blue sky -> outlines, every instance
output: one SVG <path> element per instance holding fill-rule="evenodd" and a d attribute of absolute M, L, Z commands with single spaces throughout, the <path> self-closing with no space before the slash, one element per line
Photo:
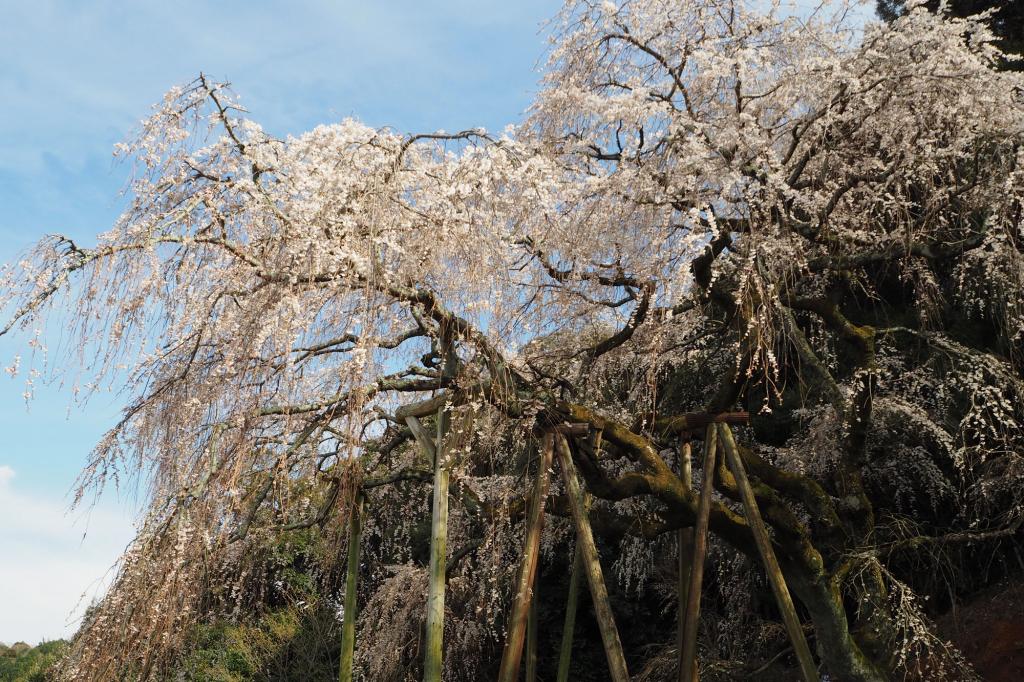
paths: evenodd
<path fill-rule="evenodd" d="M 537 84 L 536 66 L 546 47 L 540 24 L 558 9 L 556 1 L 474 2 L 467 0 L 404 1 L 300 0 L 273 3 L 262 0 L 152 2 L 0 0 L 0 261 L 10 261 L 46 233 L 60 232 L 87 244 L 117 218 L 128 168 L 112 163 L 112 145 L 126 138 L 168 87 L 188 81 L 201 71 L 231 82 L 253 117 L 273 134 L 299 133 L 317 124 L 354 116 L 370 124 L 417 132 L 482 126 L 496 131 L 518 120 Z M 66 514 L 69 491 L 94 442 L 117 417 L 120 399 L 102 395 L 83 407 L 72 403 L 70 393 L 57 386 L 43 387 L 28 407 L 22 398 L 23 380 L 1 376 L 0 387 L 0 642 L 52 640 L 73 630 L 73 612 L 82 594 L 95 594 L 105 573 L 131 536 L 132 500 L 105 497 L 90 514 Z M 0 367 L 26 351 L 24 337 L 0 340 Z"/>

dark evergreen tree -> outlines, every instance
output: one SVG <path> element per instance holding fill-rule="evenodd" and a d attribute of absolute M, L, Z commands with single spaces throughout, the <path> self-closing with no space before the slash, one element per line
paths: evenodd
<path fill-rule="evenodd" d="M 1024 70 L 1024 0 L 947 0 L 943 3 L 938 0 L 926 0 L 925 7 L 934 12 L 943 11 L 950 16 L 961 17 L 976 15 L 991 10 L 995 10 L 989 23 L 993 31 L 998 38 L 997 45 L 1009 56 L 1002 66 L 1014 70 Z M 887 21 L 893 21 L 907 11 L 907 0 L 877 0 L 877 10 L 880 17 Z"/>

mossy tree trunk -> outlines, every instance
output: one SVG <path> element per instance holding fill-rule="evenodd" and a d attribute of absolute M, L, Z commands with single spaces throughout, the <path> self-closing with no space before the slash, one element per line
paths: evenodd
<path fill-rule="evenodd" d="M 771 525 L 781 567 L 791 588 L 807 609 L 814 624 L 819 651 L 832 679 L 838 682 L 881 682 L 888 679 L 878 656 L 862 648 L 863 637 L 850 632 L 850 616 L 844 608 L 843 589 L 848 583 L 843 563 L 836 563 L 837 553 L 848 547 L 835 501 L 820 483 L 806 476 L 779 469 L 749 449 L 737 447 L 747 470 L 757 479 L 754 489 L 764 520 Z M 612 500 L 650 494 L 665 504 L 665 518 L 679 527 L 696 524 L 693 572 L 688 603 L 696 607 L 700 596 L 692 586 L 701 584 L 696 573 L 702 569 L 701 504 L 708 504 L 706 526 L 725 542 L 753 558 L 760 556 L 749 524 L 728 506 L 712 500 L 710 489 L 698 496 L 685 488 L 678 475 L 666 464 L 656 444 L 615 420 L 603 416 L 578 403 L 564 401 L 559 403 L 559 418 L 571 424 L 584 423 L 639 463 L 644 469 L 615 480 L 591 474 L 586 483 L 596 496 Z M 705 438 L 705 443 L 718 437 L 714 423 L 731 420 L 730 413 L 712 412 L 677 417 L 661 429 L 663 433 L 681 433 L 710 424 L 712 431 Z M 740 501 L 732 475 L 724 468 L 721 480 L 712 479 L 713 463 L 709 463 L 707 479 L 727 498 Z M 801 502 L 812 515 L 815 530 L 813 534 L 780 499 L 781 494 Z M 746 421 L 746 415 L 735 414 L 737 424 Z M 689 642 L 692 629 L 685 634 Z"/>

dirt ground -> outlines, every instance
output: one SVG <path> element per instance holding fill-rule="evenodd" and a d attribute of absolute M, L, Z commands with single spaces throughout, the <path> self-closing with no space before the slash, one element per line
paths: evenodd
<path fill-rule="evenodd" d="M 986 682 L 1024 682 L 1024 582 L 1013 582 L 995 586 L 978 595 L 941 618 L 938 623 L 940 634 L 954 643 L 964 654 Z"/>

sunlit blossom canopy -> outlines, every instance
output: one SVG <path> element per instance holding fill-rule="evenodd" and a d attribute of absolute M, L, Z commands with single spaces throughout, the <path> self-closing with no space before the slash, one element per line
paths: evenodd
<path fill-rule="evenodd" d="M 409 558 L 409 534 L 384 531 L 421 511 L 400 486 L 430 479 L 404 418 L 426 418 L 447 405 L 455 423 L 448 461 L 456 481 L 449 548 L 470 544 L 479 585 L 453 584 L 453 598 L 477 604 L 479 633 L 455 637 L 469 648 L 499 630 L 516 551 L 525 483 L 519 478 L 537 433 L 558 423 L 586 424 L 590 434 L 572 450 L 600 518 L 647 543 L 694 520 L 699 498 L 674 474 L 675 415 L 745 409 L 755 414 L 747 457 L 788 578 L 817 630 L 819 654 L 836 679 L 882 679 L 882 657 L 849 634 L 855 621 L 888 610 L 885 566 L 864 578 L 851 553 L 887 536 L 874 525 L 886 508 L 865 472 L 882 437 L 926 453 L 952 489 L 977 478 L 986 459 L 1019 455 L 1024 321 L 1021 216 L 1024 199 L 1024 108 L 1021 75 L 991 69 L 997 54 L 983 25 L 914 11 L 891 25 L 854 26 L 843 3 L 792 14 L 772 3 L 725 0 L 569 2 L 550 27 L 554 39 L 540 91 L 522 126 L 498 136 L 481 130 L 412 135 L 346 120 L 281 140 L 268 135 L 238 106 L 229 88 L 204 76 L 171 91 L 118 153 L 134 161 L 129 210 L 93 247 L 49 237 L 4 274 L 0 290 L 14 326 L 45 329 L 34 344 L 54 337 L 46 318 L 55 311 L 66 336 L 50 367 L 74 366 L 84 394 L 113 383 L 131 397 L 123 418 L 97 447 L 82 477 L 82 493 L 124 476 L 139 476 L 150 499 L 149 511 L 109 593 L 82 627 L 66 670 L 77 679 L 101 679 L 116 667 L 146 678 L 170 663 L 195 620 L 260 600 L 267 538 L 314 527 L 344 542 L 344 520 L 357 489 L 370 496 L 368 528 L 396 566 Z M 1019 525 L 1020 504 L 967 485 L 952 522 L 928 534 Z M 712 512 L 712 531 L 741 552 L 753 552 L 750 532 L 725 482 Z M 908 627 L 893 634 L 891 647 L 918 654 L 932 641 Z M 367 643 L 365 666 L 384 680 L 401 666 Z M 397 626 L 373 595 L 360 633 Z M 873 613 L 846 614 L 841 595 L 847 589 L 879 602 Z M 407 564 L 391 572 L 390 587 L 425 584 L 422 570 Z M 981 341 L 954 328 L 978 319 L 991 337 Z M 568 524 L 552 523 L 545 543 L 570 534 Z M 610 455 L 587 450 L 601 432 Z M 860 558 L 882 567 L 873 549 Z"/>

